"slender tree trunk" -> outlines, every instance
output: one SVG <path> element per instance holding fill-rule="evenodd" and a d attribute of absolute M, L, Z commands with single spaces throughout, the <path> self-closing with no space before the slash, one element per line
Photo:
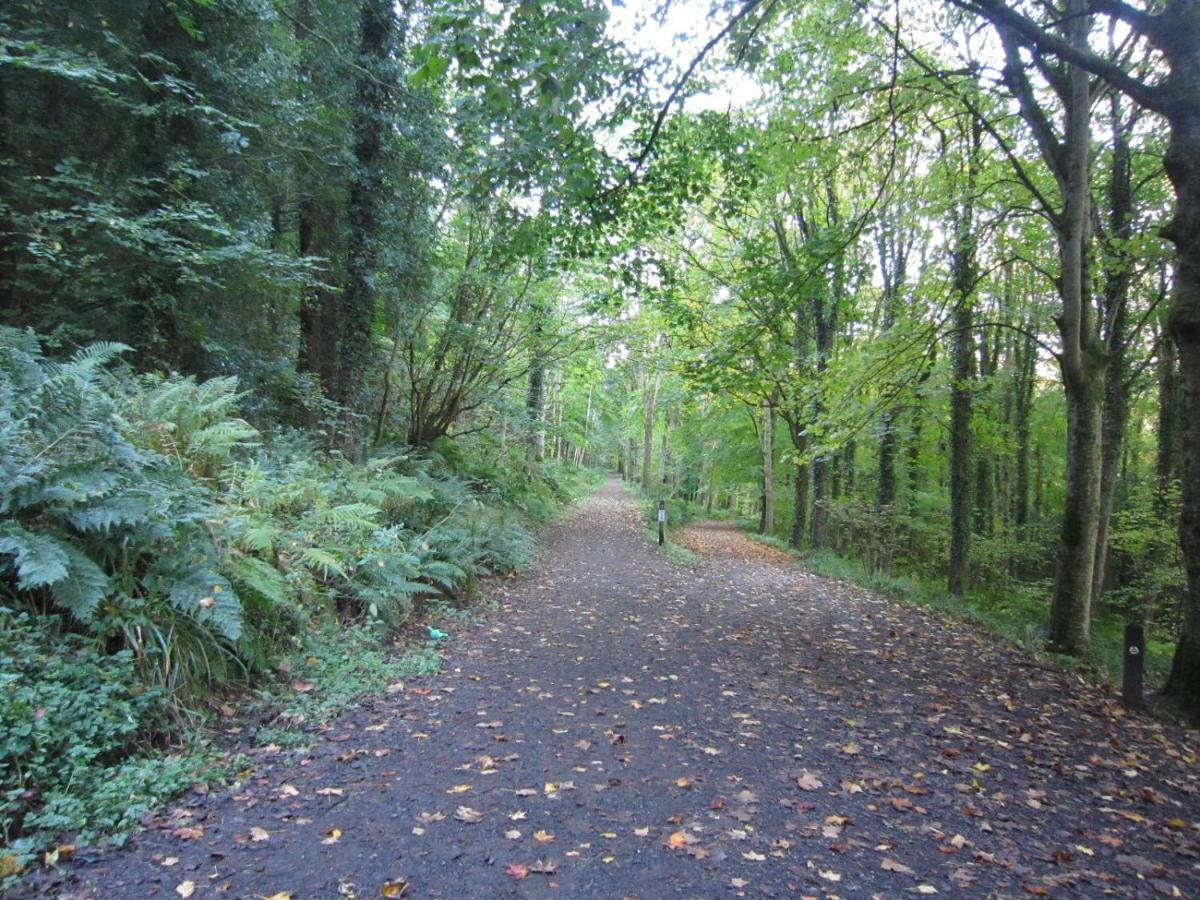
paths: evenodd
<path fill-rule="evenodd" d="M 969 480 L 973 367 L 973 296 L 976 273 L 976 236 L 974 230 L 974 196 L 981 136 L 979 123 L 972 123 L 967 162 L 966 192 L 955 214 L 952 274 L 954 295 L 953 380 L 951 391 L 950 482 L 950 546 L 947 589 L 951 595 L 961 596 L 966 589 L 970 532 L 970 489 Z"/>
<path fill-rule="evenodd" d="M 1092 588 L 1099 523 L 1102 456 L 1103 351 L 1099 344 L 1091 304 L 1088 253 L 1090 245 L 1090 76 L 1078 67 L 1068 65 L 1069 93 L 1066 99 L 1067 118 L 1059 180 L 1064 202 L 1059 226 L 1062 314 L 1058 321 L 1062 344 L 1060 359 L 1067 404 L 1067 462 L 1064 506 L 1050 616 L 1050 644 L 1060 651 L 1077 655 L 1086 651 L 1090 645 Z M 1073 42 L 1086 44 L 1089 21 L 1086 16 L 1086 0 L 1070 0 L 1069 10 L 1077 18 L 1063 25 Z"/>
<path fill-rule="evenodd" d="M 653 433 L 655 412 L 658 392 L 660 385 L 661 373 L 655 373 L 652 379 L 647 373 L 644 380 L 643 397 L 643 436 L 642 487 L 644 491 L 650 492 L 652 484 Z"/>
<path fill-rule="evenodd" d="M 774 527 L 774 509 L 775 503 L 773 461 L 773 442 L 774 422 L 771 403 L 767 400 L 763 402 L 762 408 L 763 412 L 761 441 L 762 455 L 762 500 L 759 532 L 766 535 L 772 534 Z"/>
<path fill-rule="evenodd" d="M 1156 462 L 1156 508 L 1161 516 L 1171 511 L 1174 489 L 1179 477 L 1180 468 L 1182 425 L 1181 408 L 1181 387 L 1174 344 L 1171 338 L 1164 336 L 1159 342 L 1158 379 L 1158 416 Z"/>
<path fill-rule="evenodd" d="M 1132 205 L 1131 154 L 1126 127 L 1121 110 L 1120 95 L 1113 93 L 1110 98 L 1113 139 L 1113 150 L 1108 195 L 1109 232 L 1105 244 L 1105 276 L 1104 295 L 1106 366 L 1104 380 L 1101 471 L 1099 513 L 1091 595 L 1093 606 L 1101 601 L 1105 589 L 1108 565 L 1108 536 L 1117 482 L 1118 464 L 1122 456 L 1129 409 L 1128 386 L 1129 376 L 1126 348 L 1127 340 L 1128 299 L 1134 262 L 1126 244 L 1132 236 Z"/>
<path fill-rule="evenodd" d="M 1036 359 L 1036 348 L 1031 337 L 1025 337 L 1019 347 L 1017 368 L 1016 399 L 1014 416 L 1016 429 L 1016 481 L 1014 497 L 1014 522 L 1019 528 L 1025 526 L 1029 520 L 1030 492 L 1030 430 Z"/>
<path fill-rule="evenodd" d="M 531 360 L 525 404 L 525 425 L 527 445 L 527 458 L 531 464 L 538 464 L 544 460 L 546 431 L 544 425 L 545 385 L 545 369 L 539 360 Z"/>

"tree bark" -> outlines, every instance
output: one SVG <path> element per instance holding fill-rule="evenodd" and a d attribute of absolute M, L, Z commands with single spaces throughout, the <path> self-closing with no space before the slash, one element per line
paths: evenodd
<path fill-rule="evenodd" d="M 773 458 L 773 441 L 774 423 L 771 402 L 767 399 L 762 406 L 762 431 L 761 438 L 762 460 L 762 498 L 759 530 L 761 534 L 768 535 L 772 533 L 774 528 L 774 508 L 775 504 Z"/>
<path fill-rule="evenodd" d="M 1064 505 L 1050 615 L 1050 645 L 1059 651 L 1075 655 L 1083 654 L 1090 646 L 1092 589 L 1100 513 L 1100 492 L 1102 457 L 1102 392 L 1104 361 L 1091 304 L 1088 256 L 1091 239 L 1090 172 L 1090 75 L 1077 66 L 1066 65 L 1067 88 L 1063 92 L 1066 119 L 1056 175 L 1064 204 L 1058 226 L 1062 312 L 1058 322 L 1062 346 L 1059 359 L 1064 383 L 1067 408 L 1067 460 Z M 1072 45 L 1085 46 L 1090 25 L 1085 0 L 1070 0 L 1064 31 Z"/>
<path fill-rule="evenodd" d="M 1165 170 L 1176 192 L 1176 213 L 1164 233 L 1174 244 L 1179 257 L 1169 317 L 1169 329 L 1177 350 L 1182 386 L 1183 418 L 1180 538 L 1187 578 L 1182 627 L 1164 694 L 1194 717 L 1200 714 L 1200 3 L 1172 0 L 1164 10 L 1163 47 L 1170 66 L 1171 100 L 1167 113 L 1170 135 L 1164 160 Z"/>
<path fill-rule="evenodd" d="M 344 409 L 342 442 L 350 456 L 358 453 L 361 427 L 358 418 L 366 397 L 366 383 L 373 355 L 373 327 L 376 299 L 376 283 L 380 254 L 380 222 L 385 193 L 385 143 L 390 119 L 388 112 L 391 91 L 390 54 L 396 28 L 393 0 L 361 0 L 359 11 L 359 67 L 356 73 L 354 129 L 355 143 L 348 210 L 347 275 L 340 305 L 337 373 L 333 397 Z"/>
<path fill-rule="evenodd" d="M 661 373 L 655 373 L 652 380 L 647 372 L 644 378 L 643 397 L 643 432 L 642 487 L 648 494 L 651 490 L 652 482 L 653 433 L 655 412 L 661 377 Z"/>
<path fill-rule="evenodd" d="M 1170 512 L 1175 488 L 1180 471 L 1182 423 L 1181 410 L 1181 388 L 1175 349 L 1173 341 L 1168 335 L 1160 338 L 1158 366 L 1158 417 L 1156 459 L 1156 508 L 1161 516 Z"/>
<path fill-rule="evenodd" d="M 1108 230 L 1104 244 L 1104 343 L 1107 355 L 1104 382 L 1101 467 L 1099 511 L 1091 596 L 1093 606 L 1101 601 L 1106 585 L 1108 562 L 1108 537 L 1117 481 L 1118 466 L 1122 455 L 1129 410 L 1128 383 L 1130 377 L 1126 347 L 1128 340 L 1128 300 L 1134 262 L 1127 248 L 1132 232 L 1132 203 L 1131 152 L 1119 94 L 1113 93 L 1110 99 L 1113 150 L 1108 192 Z"/>
<path fill-rule="evenodd" d="M 966 162 L 966 191 L 955 213 L 952 276 L 954 294 L 952 363 L 950 461 L 950 543 L 948 573 L 948 590 L 952 596 L 963 596 L 967 582 L 970 529 L 970 465 L 973 367 L 973 297 L 976 274 L 976 235 L 974 231 L 974 196 L 982 134 L 978 123 L 972 123 Z"/>

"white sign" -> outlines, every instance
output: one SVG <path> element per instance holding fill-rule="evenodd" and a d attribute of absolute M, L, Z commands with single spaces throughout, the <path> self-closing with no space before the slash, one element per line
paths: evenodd
<path fill-rule="evenodd" d="M 665 509 L 660 509 L 658 512 L 658 523 L 666 523 L 667 519 L 667 513 Z"/>

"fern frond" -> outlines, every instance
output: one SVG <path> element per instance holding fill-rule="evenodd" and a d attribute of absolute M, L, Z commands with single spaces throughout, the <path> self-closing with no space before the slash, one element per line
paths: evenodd
<path fill-rule="evenodd" d="M 242 605 L 230 582 L 222 576 L 203 568 L 196 568 L 184 578 L 175 582 L 169 590 L 168 597 L 174 607 L 230 641 L 236 641 L 242 633 Z"/>
<path fill-rule="evenodd" d="M 57 604 L 67 610 L 81 623 L 91 624 L 95 617 L 96 610 L 109 593 L 109 579 L 102 569 L 90 558 L 79 550 L 69 546 L 65 548 L 69 561 L 67 577 L 50 584 L 50 590 Z"/>
<path fill-rule="evenodd" d="M 316 547 L 307 547 L 301 553 L 301 558 L 304 564 L 311 569 L 316 569 L 326 578 L 332 573 L 344 578 L 348 578 L 348 572 L 337 558 L 329 551 Z"/>
<path fill-rule="evenodd" d="M 19 589 L 27 590 L 53 584 L 67 577 L 70 564 L 69 545 L 58 539 L 47 534 L 31 532 L 12 522 L 0 523 L 0 553 L 15 557 Z"/>

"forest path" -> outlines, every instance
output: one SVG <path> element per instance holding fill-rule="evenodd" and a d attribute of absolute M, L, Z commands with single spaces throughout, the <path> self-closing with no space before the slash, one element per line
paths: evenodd
<path fill-rule="evenodd" d="M 502 608 L 452 641 L 445 671 L 344 715 L 306 754 L 262 753 L 256 773 L 239 791 L 187 797 L 126 850 L 78 859 L 58 893 L 78 897 L 176 897 L 180 885 L 202 897 L 637 897 L 950 895 L 995 896 L 1200 896 L 1196 736 L 1121 711 L 1108 695 L 1037 666 L 979 632 L 804 573 L 792 560 L 713 522 L 688 528 L 680 538 L 705 556 L 696 568 L 676 568 L 644 541 L 638 510 L 615 479 L 547 534 L 535 571 L 496 587 Z"/>

